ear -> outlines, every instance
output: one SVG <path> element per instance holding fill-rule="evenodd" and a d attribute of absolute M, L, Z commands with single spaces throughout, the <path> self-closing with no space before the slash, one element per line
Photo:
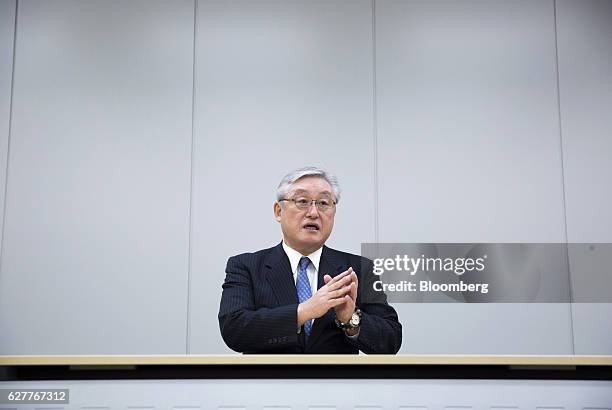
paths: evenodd
<path fill-rule="evenodd" d="M 282 209 L 280 204 L 279 202 L 275 202 L 274 205 L 274 210 L 275 218 L 279 223 L 281 220 L 281 213 Z"/>

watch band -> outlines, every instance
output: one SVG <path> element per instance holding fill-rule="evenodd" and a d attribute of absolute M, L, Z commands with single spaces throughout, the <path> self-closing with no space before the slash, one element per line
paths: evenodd
<path fill-rule="evenodd" d="M 340 321 L 336 318 L 334 320 L 336 324 L 337 327 L 344 330 L 351 330 L 359 328 L 361 324 L 362 312 L 358 309 L 356 309 L 351 317 L 348 322 L 345 323 Z"/>

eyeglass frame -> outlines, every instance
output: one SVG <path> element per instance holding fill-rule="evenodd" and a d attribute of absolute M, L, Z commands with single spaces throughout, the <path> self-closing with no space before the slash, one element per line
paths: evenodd
<path fill-rule="evenodd" d="M 282 198 L 277 201 L 279 202 L 288 201 L 293 202 L 296 208 L 302 210 L 308 210 L 314 204 L 317 210 L 321 212 L 327 212 L 336 208 L 337 202 L 332 199 L 330 205 L 327 206 L 330 208 L 325 209 L 321 209 L 319 201 L 327 201 L 327 199 L 312 199 L 304 197 L 305 198 Z M 306 199 L 310 201 L 307 207 L 301 208 L 297 203 L 297 199 Z"/>

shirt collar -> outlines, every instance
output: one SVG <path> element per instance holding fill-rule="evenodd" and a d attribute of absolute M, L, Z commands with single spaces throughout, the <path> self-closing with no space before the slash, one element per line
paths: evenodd
<path fill-rule="evenodd" d="M 322 251 L 322 247 L 318 249 L 314 252 L 309 255 L 303 255 L 286 244 L 283 239 L 282 244 L 283 248 L 289 259 L 291 267 L 293 273 L 297 272 L 298 265 L 300 260 L 303 256 L 307 256 L 310 260 L 314 267 L 317 272 L 319 271 L 319 267 Z"/>

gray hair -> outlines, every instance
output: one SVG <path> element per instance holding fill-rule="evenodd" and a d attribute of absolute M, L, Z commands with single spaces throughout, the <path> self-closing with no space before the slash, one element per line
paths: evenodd
<path fill-rule="evenodd" d="M 339 202 L 341 190 L 336 176 L 322 169 L 312 166 L 308 166 L 293 171 L 284 176 L 279 185 L 276 192 L 276 196 L 277 202 L 285 198 L 289 191 L 291 185 L 302 178 L 313 176 L 322 178 L 330 184 L 337 204 Z"/>

